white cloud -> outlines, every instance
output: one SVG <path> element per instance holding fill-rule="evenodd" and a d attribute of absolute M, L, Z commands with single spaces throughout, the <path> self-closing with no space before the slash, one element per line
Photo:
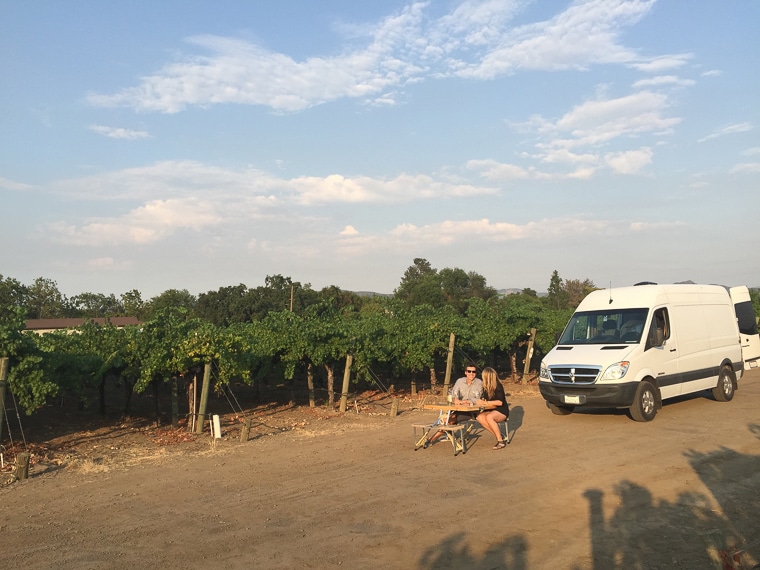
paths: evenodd
<path fill-rule="evenodd" d="M 161 161 L 151 165 L 98 174 L 81 178 L 57 181 L 51 184 L 52 191 L 72 199 L 135 201 L 145 201 L 158 199 L 189 198 L 217 202 L 226 212 L 250 215 L 290 204 L 307 205 L 333 203 L 399 203 L 448 197 L 461 197 L 491 195 L 498 193 L 498 188 L 436 178 L 432 176 L 402 174 L 388 180 L 363 176 L 351 178 L 336 174 L 320 177 L 306 176 L 286 179 L 255 169 L 227 169 L 192 161 Z"/>
<path fill-rule="evenodd" d="M 105 271 L 122 271 L 130 268 L 134 266 L 134 262 L 130 261 L 123 261 L 119 262 L 110 257 L 102 257 L 98 258 L 93 258 L 86 261 L 86 266 L 88 270 Z"/>
<path fill-rule="evenodd" d="M 366 49 L 330 57 L 311 57 L 299 62 L 285 54 L 277 53 L 243 40 L 210 35 L 188 37 L 188 43 L 209 52 L 207 56 L 190 56 L 180 61 L 168 64 L 156 74 L 144 78 L 139 86 L 125 89 L 113 95 L 89 94 L 86 99 L 93 105 L 106 107 L 121 106 L 133 107 L 138 110 L 176 113 L 188 107 L 227 103 L 268 106 L 279 111 L 292 112 L 345 97 L 373 99 L 382 92 L 380 99 L 387 104 L 392 103 L 389 87 L 400 85 L 418 75 L 421 69 L 407 58 L 395 56 L 394 51 L 403 50 L 407 40 L 403 30 L 418 36 L 422 5 L 413 5 L 394 17 L 390 17 L 377 27 Z"/>
<path fill-rule="evenodd" d="M 696 83 L 694 80 L 685 79 L 672 75 L 665 76 L 657 76 L 652 78 L 640 80 L 633 84 L 633 88 L 641 88 L 656 87 L 668 85 L 672 85 L 685 87 L 692 86 Z"/>
<path fill-rule="evenodd" d="M 389 16 L 373 27 L 353 28 L 364 33 L 366 45 L 353 51 L 347 48 L 338 56 L 312 57 L 299 61 L 284 53 L 278 53 L 241 39 L 209 35 L 191 36 L 186 42 L 207 55 L 185 55 L 151 75 L 145 76 L 137 86 L 126 88 L 114 94 L 89 93 L 86 100 L 92 105 L 108 107 L 124 106 L 143 111 L 177 113 L 188 107 L 221 104 L 265 105 L 277 111 L 293 112 L 343 98 L 358 98 L 375 105 L 395 105 L 406 84 L 428 78 L 458 76 L 482 79 L 489 79 L 521 69 L 545 70 L 585 69 L 594 64 L 636 63 L 641 58 L 632 50 L 621 45 L 617 39 L 624 27 L 633 25 L 651 10 L 655 0 L 594 0 L 574 3 L 568 9 L 549 20 L 513 28 L 508 26 L 522 4 L 500 0 L 468 1 L 457 4 L 452 12 L 436 20 L 429 19 L 430 4 L 423 2 L 414 3 Z M 653 69 L 685 61 L 689 56 L 669 56 L 658 62 L 652 61 L 636 64 Z"/>
<path fill-rule="evenodd" d="M 649 148 L 641 148 L 643 149 L 612 153 L 608 153 L 605 157 L 605 162 L 611 167 L 614 172 L 622 174 L 634 174 L 638 172 L 643 168 L 652 162 L 653 151 Z"/>
<path fill-rule="evenodd" d="M 566 148 L 549 148 L 543 156 L 541 157 L 544 162 L 551 163 L 578 164 L 593 164 L 598 162 L 598 155 L 589 153 L 580 154 L 572 152 Z"/>
<path fill-rule="evenodd" d="M 347 225 L 340 233 L 340 235 L 345 236 L 355 236 L 359 234 L 359 233 L 353 226 L 349 225 Z"/>
<path fill-rule="evenodd" d="M 387 180 L 365 177 L 347 178 L 337 174 L 324 177 L 301 177 L 281 182 L 282 188 L 297 193 L 297 200 L 302 206 L 320 203 L 397 203 L 415 200 L 457 196 L 458 197 L 495 194 L 498 189 L 464 184 L 457 184 L 438 180 L 426 175 L 412 175 L 402 174 L 393 179 Z"/>
<path fill-rule="evenodd" d="M 656 222 L 631 222 L 628 227 L 634 232 L 664 232 L 672 230 L 677 227 L 684 226 L 684 222 L 676 220 L 668 220 L 670 221 Z"/>
<path fill-rule="evenodd" d="M 390 232 L 391 236 L 403 242 L 423 242 L 427 244 L 448 245 L 464 242 L 500 242 L 530 239 L 542 241 L 568 235 L 578 236 L 596 234 L 607 231 L 618 226 L 614 220 L 590 220 L 567 218 L 546 219 L 528 222 L 522 225 L 505 222 L 493 222 L 487 218 L 473 220 L 446 221 L 422 226 L 410 224 L 399 225 Z M 467 227 L 467 232 L 461 231 L 462 227 Z"/>
<path fill-rule="evenodd" d="M 680 68 L 687 64 L 692 57 L 692 54 L 675 54 L 673 55 L 665 55 L 656 57 L 646 61 L 639 61 L 631 64 L 631 67 L 643 72 L 654 73 L 660 73 L 668 70 Z"/>
<path fill-rule="evenodd" d="M 727 135 L 736 134 L 753 130 L 752 124 L 748 122 L 744 122 L 726 126 L 708 135 L 697 140 L 697 142 L 704 142 Z"/>
<path fill-rule="evenodd" d="M 30 190 L 34 188 L 33 186 L 25 183 L 20 183 L 6 178 L 0 177 L 0 188 L 2 189 L 14 191 L 25 191 Z"/>
<path fill-rule="evenodd" d="M 667 107 L 668 101 L 666 95 L 645 91 L 614 99 L 588 101 L 578 106 L 554 123 L 553 128 L 559 133 L 568 133 L 573 138 L 554 141 L 554 146 L 574 147 L 584 145 L 595 145 L 623 136 L 627 136 L 647 132 L 666 132 L 681 121 L 677 118 L 668 118 L 661 116 Z"/>
<path fill-rule="evenodd" d="M 743 163 L 735 165 L 730 171 L 731 174 L 756 174 L 760 173 L 760 163 Z"/>
<path fill-rule="evenodd" d="M 50 224 L 47 229 L 58 239 L 67 244 L 88 246 L 133 244 L 147 244 L 155 242 L 181 229 L 199 231 L 208 227 L 220 224 L 223 220 L 212 205 L 192 199 L 183 200 L 175 199 L 154 201 L 133 210 L 121 217 L 113 218 L 103 218 L 86 223 L 80 226 L 61 222 Z"/>
<path fill-rule="evenodd" d="M 617 37 L 623 27 L 633 24 L 649 12 L 654 1 L 593 0 L 586 2 L 576 2 L 563 12 L 548 21 L 525 25 L 500 35 L 495 46 L 483 56 L 482 60 L 471 63 L 459 60 L 458 76 L 488 79 L 520 69 L 547 70 L 585 69 L 594 64 L 626 63 L 638 59 L 635 52 L 617 43 Z"/>
<path fill-rule="evenodd" d="M 102 173 L 80 178 L 56 181 L 50 187 L 57 193 L 80 199 L 146 200 L 162 197 L 196 195 L 219 198 L 229 195 L 240 195 L 255 196 L 260 207 L 277 200 L 266 191 L 278 183 L 278 179 L 258 170 L 252 169 L 237 170 L 220 168 L 195 161 L 160 161 L 149 165 Z"/>
<path fill-rule="evenodd" d="M 478 160 L 474 159 L 467 162 L 466 167 L 471 170 L 480 171 L 482 177 L 491 181 L 525 180 L 531 177 L 531 172 L 521 167 L 511 164 L 500 163 L 492 159 Z"/>
<path fill-rule="evenodd" d="M 645 134 L 660 136 L 671 133 L 681 119 L 664 115 L 670 105 L 666 94 L 642 91 L 614 99 L 600 99 L 583 102 L 554 122 L 542 117 L 533 117 L 529 125 L 537 130 L 542 140 L 535 145 L 537 151 L 530 157 L 546 164 L 575 166 L 576 170 L 563 173 L 543 174 L 552 178 L 589 179 L 601 167 L 606 166 L 620 174 L 631 174 L 637 172 L 652 161 L 653 153 L 651 146 L 634 149 L 611 150 L 600 154 L 600 148 L 613 145 L 625 146 L 629 140 L 636 140 Z M 491 165 L 487 173 L 498 173 L 496 167 Z M 515 170 L 515 172 L 530 172 L 536 177 L 533 170 Z"/>
<path fill-rule="evenodd" d="M 590 179 L 596 171 L 596 166 L 582 166 L 591 162 L 596 163 L 600 160 L 594 155 L 576 155 L 558 149 L 554 158 L 545 162 L 571 163 L 569 165 L 582 164 L 573 171 L 550 172 L 542 171 L 534 167 L 524 168 L 512 164 L 500 163 L 491 159 L 485 160 L 470 160 L 467 164 L 468 169 L 480 172 L 481 177 L 493 182 L 507 182 L 515 180 L 529 180 L 546 181 L 570 179 Z M 539 159 L 546 155 L 539 155 Z"/>
<path fill-rule="evenodd" d="M 98 134 L 111 138 L 125 140 L 137 140 L 151 137 L 147 131 L 138 131 L 122 128 L 117 128 L 100 125 L 91 125 L 89 129 Z"/>

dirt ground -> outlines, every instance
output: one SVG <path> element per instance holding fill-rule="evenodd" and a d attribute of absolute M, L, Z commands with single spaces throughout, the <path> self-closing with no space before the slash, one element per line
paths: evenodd
<path fill-rule="evenodd" d="M 34 455 L 28 479 L 9 483 L 9 458 L 18 447 L 5 446 L 5 467 L 0 473 L 0 562 L 4 568 L 120 569 L 135 568 L 290 568 L 517 569 L 710 569 L 723 557 L 737 557 L 723 568 L 750 568 L 760 557 L 760 369 L 745 375 L 732 402 L 720 404 L 705 393 L 666 404 L 652 423 L 635 423 L 621 411 L 575 413 L 565 417 L 551 415 L 536 388 L 506 384 L 512 411 L 510 419 L 511 445 L 494 452 L 491 436 L 476 437 L 466 455 L 455 456 L 445 441 L 414 452 L 411 423 L 432 419 L 434 412 L 420 410 L 420 399 L 399 395 L 399 415 L 390 417 L 391 398 L 381 393 L 363 393 L 352 402 L 347 413 L 297 406 L 260 406 L 253 411 L 250 439 L 240 442 L 241 419 L 232 413 L 223 414 L 221 440 L 138 421 L 119 424 L 92 422 L 86 431 L 73 431 L 65 418 L 24 418 L 27 447 Z"/>

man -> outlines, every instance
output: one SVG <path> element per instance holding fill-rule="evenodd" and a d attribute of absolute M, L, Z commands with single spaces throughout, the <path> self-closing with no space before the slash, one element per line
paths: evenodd
<path fill-rule="evenodd" d="M 456 424 L 462 421 L 473 419 L 478 411 L 476 401 L 482 398 L 483 390 L 483 383 L 481 379 L 477 377 L 477 368 L 473 365 L 467 365 L 465 368 L 465 377 L 458 378 L 451 390 L 451 402 L 454 404 L 472 405 L 474 408 L 473 412 L 452 412 L 449 421 L 449 425 Z M 430 444 L 434 442 L 444 435 L 444 431 L 437 431 L 422 447 L 427 448 Z"/>
<path fill-rule="evenodd" d="M 481 379 L 477 377 L 477 368 L 472 364 L 465 366 L 465 376 L 458 379 L 451 390 L 452 399 L 452 403 L 456 404 L 475 405 L 477 401 L 481 399 L 483 392 L 483 383 Z M 473 414 L 468 412 L 457 412 L 454 423 L 473 418 Z"/>

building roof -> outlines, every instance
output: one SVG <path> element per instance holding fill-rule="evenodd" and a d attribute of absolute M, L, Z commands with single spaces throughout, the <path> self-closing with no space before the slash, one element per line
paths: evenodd
<path fill-rule="evenodd" d="M 26 330 L 40 331 L 43 330 L 59 330 L 79 327 L 90 321 L 97 325 L 104 325 L 109 323 L 114 326 L 121 327 L 142 324 L 136 317 L 101 317 L 97 318 L 67 318 L 45 319 L 30 319 L 26 320 Z"/>

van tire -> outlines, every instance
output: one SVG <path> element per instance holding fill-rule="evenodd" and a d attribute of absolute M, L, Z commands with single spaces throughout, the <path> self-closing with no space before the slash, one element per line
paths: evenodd
<path fill-rule="evenodd" d="M 717 385 L 712 390 L 712 394 L 717 401 L 726 402 L 733 399 L 735 390 L 735 384 L 733 370 L 727 366 L 723 366 L 720 371 Z"/>
<path fill-rule="evenodd" d="M 570 406 L 565 406 L 553 404 L 547 402 L 547 405 L 553 414 L 563 416 L 571 414 L 574 410 L 574 407 Z"/>
<path fill-rule="evenodd" d="M 652 383 L 648 381 L 641 381 L 635 393 L 633 404 L 629 408 L 630 414 L 632 419 L 639 422 L 647 422 L 653 420 L 657 413 L 657 404 L 658 400 L 656 390 Z"/>

